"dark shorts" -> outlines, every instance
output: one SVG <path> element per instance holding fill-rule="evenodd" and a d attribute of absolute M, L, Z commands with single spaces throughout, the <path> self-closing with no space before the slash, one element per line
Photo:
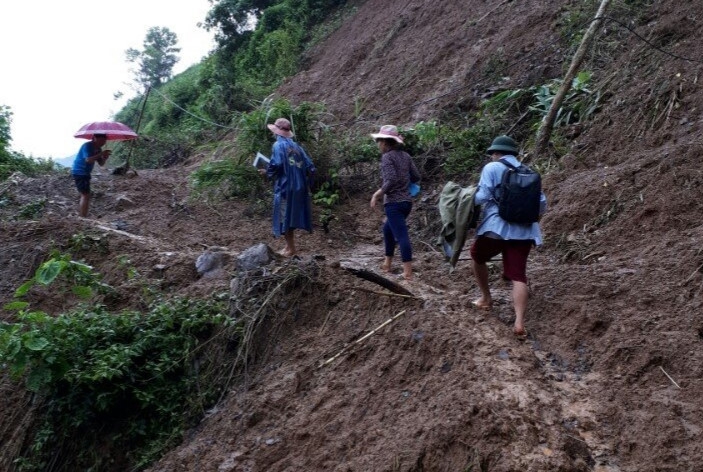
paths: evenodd
<path fill-rule="evenodd" d="M 75 175 L 73 176 L 75 183 L 76 187 L 81 194 L 89 194 L 91 189 L 90 188 L 90 184 L 91 176 Z"/>
<path fill-rule="evenodd" d="M 527 283 L 526 270 L 527 261 L 529 253 L 534 243 L 532 240 L 507 240 L 490 238 L 483 236 L 479 236 L 472 245 L 470 251 L 471 256 L 474 261 L 480 264 L 484 264 L 498 254 L 502 254 L 503 260 L 503 277 L 512 281 Z"/>

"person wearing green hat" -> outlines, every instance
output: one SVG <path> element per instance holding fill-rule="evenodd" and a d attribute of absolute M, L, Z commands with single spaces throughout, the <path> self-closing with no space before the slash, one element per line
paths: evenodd
<path fill-rule="evenodd" d="M 526 272 L 527 259 L 532 246 L 542 244 L 541 230 L 538 222 L 523 224 L 509 222 L 500 217 L 498 210 L 497 188 L 500 186 L 504 172 L 509 170 L 508 164 L 517 168 L 522 164 L 516 157 L 519 153 L 518 145 L 511 137 L 504 135 L 495 138 L 486 152 L 492 160 L 482 168 L 474 203 L 482 207 L 482 212 L 476 232 L 476 237 L 470 249 L 472 259 L 473 271 L 482 296 L 472 302 L 474 307 L 485 310 L 491 309 L 493 300 L 490 292 L 487 262 L 496 255 L 501 254 L 503 259 L 503 278 L 512 282 L 512 298 L 515 312 L 514 335 L 520 339 L 526 339 L 527 333 L 524 325 L 529 295 Z M 540 216 L 546 211 L 547 203 L 545 195 L 540 193 Z"/>

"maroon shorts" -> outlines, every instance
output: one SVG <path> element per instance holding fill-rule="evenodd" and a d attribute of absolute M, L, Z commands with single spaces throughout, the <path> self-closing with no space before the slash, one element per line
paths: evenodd
<path fill-rule="evenodd" d="M 474 261 L 480 264 L 484 264 L 497 254 L 502 254 L 503 260 L 503 277 L 512 281 L 527 283 L 526 270 L 527 261 L 529 253 L 534 243 L 532 240 L 507 240 L 490 238 L 483 236 L 479 236 L 472 245 L 470 251 L 471 256 Z"/>

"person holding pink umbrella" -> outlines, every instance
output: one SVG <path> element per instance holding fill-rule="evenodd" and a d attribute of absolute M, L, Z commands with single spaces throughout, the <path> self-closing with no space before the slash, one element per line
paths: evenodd
<path fill-rule="evenodd" d="M 91 191 L 90 186 L 91 176 L 93 168 L 96 162 L 102 167 L 110 156 L 111 151 L 102 149 L 107 140 L 107 134 L 97 133 L 92 135 L 92 139 L 82 145 L 75 158 L 72 168 L 72 174 L 77 188 L 80 194 L 79 209 L 79 215 L 82 217 L 87 217 L 89 207 Z"/>
<path fill-rule="evenodd" d="M 75 158 L 72 168 L 72 173 L 77 188 L 80 194 L 79 213 L 81 217 L 87 217 L 90 200 L 90 183 L 93 167 L 96 162 L 102 167 L 110 156 L 111 151 L 102 149 L 108 140 L 115 140 L 120 141 L 137 139 L 137 133 L 127 126 L 119 122 L 111 121 L 104 122 L 94 122 L 84 125 L 73 137 L 90 140 L 82 145 Z"/>

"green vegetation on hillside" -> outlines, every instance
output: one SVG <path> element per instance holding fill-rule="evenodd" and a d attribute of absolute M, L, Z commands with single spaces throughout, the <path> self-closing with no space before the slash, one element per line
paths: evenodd
<path fill-rule="evenodd" d="M 73 470 L 142 470 L 180 442 L 188 428 L 195 426 L 241 376 L 247 375 L 247 366 L 284 321 L 290 304 L 305 304 L 315 300 L 310 294 L 321 289 L 315 286 L 314 270 L 307 271 L 294 264 L 265 277 L 241 276 L 237 293 L 216 292 L 204 299 L 170 297 L 160 293 L 153 280 L 139 273 L 126 256 L 117 257 L 125 280 L 114 280 L 115 288 L 106 284 L 94 268 L 68 254 L 54 251 L 36 270 L 33 277 L 15 291 L 15 300 L 2 308 L 15 314 L 12 322 L 0 322 L 0 372 L 5 378 L 23 382 L 32 394 L 33 422 L 26 429 L 27 438 L 7 445 L 20 452 L 15 462 L 18 471 Z M 32 308 L 31 302 L 43 292 L 78 304 L 64 312 L 50 313 Z M 72 236 L 68 244 L 76 253 L 108 250 L 101 241 L 83 233 Z M 109 302 L 125 296 L 124 289 L 141 293 L 139 308 L 113 311 L 108 308 Z"/>
<path fill-rule="evenodd" d="M 12 111 L 8 106 L 0 105 L 0 182 L 4 181 L 11 175 L 16 172 L 20 172 L 26 175 L 31 176 L 50 171 L 54 169 L 54 165 L 52 161 L 39 161 L 26 157 L 19 153 L 12 151 L 10 148 L 11 137 L 10 128 L 12 116 Z"/>
<path fill-rule="evenodd" d="M 154 84 L 146 94 L 132 99 L 115 119 L 135 126 L 138 122 L 143 138 L 135 146 L 118 148 L 115 161 L 131 156 L 133 163 L 140 167 L 163 167 L 178 163 L 196 151 L 214 156 L 192 175 L 191 182 L 195 193 L 223 197 L 243 197 L 261 201 L 266 187 L 249 163 L 257 151 L 268 155 L 273 140 L 265 125 L 280 115 L 293 121 L 297 140 L 307 148 L 318 168 L 314 192 L 323 191 L 314 200 L 323 206 L 326 220 L 332 219 L 330 202 L 339 202 L 340 190 L 349 195 L 349 176 L 366 172 L 359 167 L 378 158 L 377 150 L 368 137 L 368 130 L 351 123 L 339 128 L 321 104 L 305 103 L 293 106 L 284 100 L 271 100 L 269 96 L 283 79 L 296 73 L 308 48 L 339 26 L 344 14 L 355 11 L 342 0 L 215 0 L 204 24 L 205 28 L 214 32 L 218 47 L 205 60 L 163 84 Z M 520 89 L 502 90 L 485 99 L 478 110 L 464 112 L 456 111 L 403 130 L 409 152 L 421 162 L 427 176 L 441 171 L 446 178 L 462 178 L 478 171 L 483 159 L 483 152 L 493 135 L 508 130 L 521 142 L 528 143 L 539 122 L 547 112 L 559 85 L 558 80 L 546 84 Z M 558 118 L 557 127 L 587 119 L 599 106 L 599 94 L 588 89 L 590 74 L 583 73 L 578 76 Z"/>
<path fill-rule="evenodd" d="M 85 299 L 113 291 L 90 266 L 72 259 L 71 255 L 55 253 L 36 270 L 35 276 L 16 290 L 17 301 L 4 307 L 17 312 L 15 323 L 0 323 L 0 369 L 8 371 L 14 379 L 25 379 L 27 388 L 38 395 L 39 423 L 34 426 L 31 444 L 17 462 L 18 470 L 81 470 L 139 470 L 179 442 L 185 429 L 193 424 L 222 394 L 228 377 L 221 370 L 222 364 L 211 357 L 212 338 L 232 324 L 225 314 L 224 296 L 203 300 L 153 298 L 145 311 L 110 312 L 103 304 L 96 303 L 64 313 L 51 314 L 31 309 L 24 297 L 35 287 L 50 287 L 55 291 L 71 293 Z M 135 273 L 127 271 L 127 277 L 135 277 Z"/>
<path fill-rule="evenodd" d="M 145 105 L 143 101 L 146 94 L 133 97 L 114 119 L 136 127 L 139 123 L 139 133 L 145 137 L 137 147 L 119 149 L 115 154 L 115 160 L 126 159 L 128 154 L 136 165 L 142 167 L 158 167 L 172 164 L 181 160 L 200 144 L 221 140 L 226 133 L 238 130 L 238 121 L 241 113 L 253 110 L 287 77 L 297 72 L 303 51 L 309 42 L 319 40 L 319 25 L 346 2 L 342 0 L 285 0 L 273 1 L 222 0 L 214 2 L 204 24 L 205 28 L 214 32 L 218 47 L 206 60 L 163 84 L 149 82 L 152 88 Z"/>

